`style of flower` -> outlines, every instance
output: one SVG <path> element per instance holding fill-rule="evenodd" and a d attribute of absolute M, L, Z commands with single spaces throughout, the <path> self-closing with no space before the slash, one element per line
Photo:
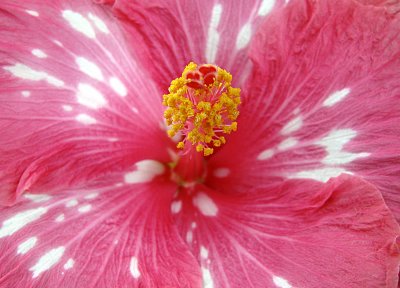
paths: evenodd
<path fill-rule="evenodd" d="M 400 139 L 400 22 L 398 2 L 374 0 L 297 0 L 143 1 L 127 0 L 90 2 L 85 0 L 24 1 L 4 0 L 0 2 L 0 203 L 7 206 L 0 208 L 0 288 L 77 287 L 281 287 L 397 287 L 399 264 L 398 245 L 400 210 L 399 199 Z M 182 76 L 184 94 L 169 88 L 172 80 Z M 241 92 L 225 85 L 230 78 L 220 78 L 220 68 L 232 75 L 231 86 L 240 88 Z M 193 96 L 205 102 L 186 102 Z"/>

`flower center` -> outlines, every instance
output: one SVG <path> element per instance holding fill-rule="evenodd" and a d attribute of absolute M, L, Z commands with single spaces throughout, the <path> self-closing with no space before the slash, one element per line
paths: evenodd
<path fill-rule="evenodd" d="M 179 131 L 182 135 L 184 139 L 176 145 L 180 149 L 191 150 L 191 146 L 195 146 L 196 152 L 202 152 L 205 157 L 214 153 L 214 148 L 226 143 L 226 140 L 223 134 L 229 134 L 237 129 L 237 124 L 236 120 L 239 114 L 238 107 L 241 102 L 240 97 L 240 89 L 231 87 L 232 75 L 225 70 L 213 65 L 207 64 L 199 66 L 191 61 L 183 71 L 182 76 L 172 81 L 169 90 L 169 94 L 163 95 L 163 103 L 167 108 L 164 113 L 167 125 L 169 126 L 168 135 L 173 138 Z"/>

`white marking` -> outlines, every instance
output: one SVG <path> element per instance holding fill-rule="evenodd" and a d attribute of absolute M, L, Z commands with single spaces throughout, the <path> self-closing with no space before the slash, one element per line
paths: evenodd
<path fill-rule="evenodd" d="M 219 169 L 215 169 L 213 173 L 215 177 L 219 178 L 223 178 L 227 177 L 230 173 L 230 169 L 226 168 L 217 168 Z"/>
<path fill-rule="evenodd" d="M 292 288 L 292 287 L 286 279 L 276 276 L 273 276 L 273 281 L 276 286 L 280 288 Z"/>
<path fill-rule="evenodd" d="M 182 207 L 182 201 L 173 201 L 171 205 L 171 212 L 175 214 L 179 213 L 181 211 Z"/>
<path fill-rule="evenodd" d="M 203 284 L 203 288 L 213 288 L 214 286 L 214 284 L 209 269 L 207 269 L 203 267 L 201 267 L 202 276 Z"/>
<path fill-rule="evenodd" d="M 110 142 L 116 142 L 120 139 L 113 137 L 106 139 Z"/>
<path fill-rule="evenodd" d="M 193 232 L 190 230 L 189 230 L 186 235 L 186 239 L 187 243 L 190 243 L 188 244 L 192 243 L 193 239 Z"/>
<path fill-rule="evenodd" d="M 37 278 L 41 273 L 48 270 L 52 267 L 59 262 L 65 251 L 65 247 L 60 246 L 62 247 L 55 248 L 51 250 L 42 256 L 34 266 L 29 269 L 29 270 L 33 272 L 33 278 Z"/>
<path fill-rule="evenodd" d="M 81 213 L 85 213 L 89 212 L 92 208 L 92 205 L 88 204 L 86 205 L 80 206 L 78 209 L 79 212 Z"/>
<path fill-rule="evenodd" d="M 294 138 L 293 137 L 289 137 L 281 142 L 278 146 L 278 150 L 283 151 L 293 147 L 296 145 L 297 145 L 298 141 Z"/>
<path fill-rule="evenodd" d="M 141 274 L 138 268 L 138 259 L 136 257 L 132 257 L 130 263 L 130 271 L 132 275 L 135 279 L 139 278 Z"/>
<path fill-rule="evenodd" d="M 90 116 L 86 114 L 81 114 L 77 115 L 75 119 L 79 122 L 86 125 L 89 125 L 97 123 L 97 120 Z"/>
<path fill-rule="evenodd" d="M 144 160 L 140 161 L 135 164 L 137 168 L 135 171 L 130 172 L 126 173 L 124 177 L 125 183 L 132 184 L 150 182 L 155 176 L 160 175 L 164 173 L 165 169 L 164 165 L 157 161 L 153 160 Z"/>
<path fill-rule="evenodd" d="M 68 201 L 65 205 L 67 208 L 73 207 L 78 205 L 79 203 L 76 199 L 72 199 Z"/>
<path fill-rule="evenodd" d="M 289 178 L 296 179 L 311 179 L 322 182 L 327 182 L 330 178 L 339 176 L 339 175 L 343 173 L 352 174 L 351 172 L 345 170 L 345 169 L 337 167 L 324 167 L 326 168 L 321 168 L 317 169 L 302 171 L 296 173 L 296 174 L 289 176 Z"/>
<path fill-rule="evenodd" d="M 107 103 L 107 102 L 102 93 L 101 93 L 91 85 L 82 83 L 78 83 L 78 89 L 77 98 L 79 103 L 88 107 L 92 109 L 98 109 L 104 107 Z"/>
<path fill-rule="evenodd" d="M 260 160 L 266 160 L 271 158 L 274 154 L 274 150 L 272 149 L 267 149 L 263 151 L 258 155 L 257 159 Z"/>
<path fill-rule="evenodd" d="M 85 196 L 84 199 L 94 199 L 98 197 L 99 195 L 99 193 L 95 192 L 93 193 L 91 193 Z"/>
<path fill-rule="evenodd" d="M 39 49 L 33 49 L 31 52 L 33 55 L 39 58 L 46 58 L 48 57 L 46 53 Z"/>
<path fill-rule="evenodd" d="M 80 70 L 89 76 L 97 80 L 102 81 L 104 80 L 104 78 L 101 70 L 96 64 L 89 60 L 83 57 L 77 57 L 75 61 L 78 65 Z"/>
<path fill-rule="evenodd" d="M 328 96 L 328 98 L 323 102 L 323 106 L 326 107 L 330 107 L 334 105 L 342 100 L 350 93 L 350 89 L 348 88 L 344 88 L 344 89 L 337 91 L 336 91 Z"/>
<path fill-rule="evenodd" d="M 73 110 L 73 107 L 69 105 L 62 105 L 62 109 L 63 107 L 64 111 L 69 112 Z"/>
<path fill-rule="evenodd" d="M 282 135 L 287 135 L 292 133 L 298 130 L 302 127 L 303 123 L 302 117 L 301 116 L 297 116 L 297 117 L 288 122 L 282 129 L 281 132 Z"/>
<path fill-rule="evenodd" d="M 17 254 L 25 254 L 35 246 L 37 242 L 37 237 L 31 237 L 19 245 L 17 250 Z"/>
<path fill-rule="evenodd" d="M 96 36 L 94 29 L 91 24 L 85 17 L 78 13 L 74 12 L 70 10 L 64 10 L 62 14 L 63 18 L 67 20 L 71 27 L 75 30 L 81 33 L 90 38 L 94 39 Z"/>
<path fill-rule="evenodd" d="M 72 268 L 73 268 L 75 261 L 71 258 L 69 259 L 68 260 L 63 267 L 65 269 L 63 270 L 68 270 Z"/>
<path fill-rule="evenodd" d="M 131 109 L 135 114 L 139 114 L 139 110 L 135 107 L 132 107 Z"/>
<path fill-rule="evenodd" d="M 109 83 L 111 87 L 116 93 L 122 97 L 123 97 L 127 96 L 128 92 L 126 86 L 116 77 L 111 77 L 109 81 Z"/>
<path fill-rule="evenodd" d="M 63 47 L 63 45 L 60 41 L 56 40 L 53 40 L 54 43 L 58 46 Z"/>
<path fill-rule="evenodd" d="M 88 16 L 91 21 L 95 24 L 96 28 L 100 30 L 100 31 L 104 33 L 109 34 L 110 32 L 108 28 L 104 22 L 101 19 L 94 15 L 90 13 L 89 12 Z"/>
<path fill-rule="evenodd" d="M 55 220 L 57 222 L 61 222 L 65 220 L 65 216 L 63 213 L 59 215 Z"/>
<path fill-rule="evenodd" d="M 44 80 L 50 84 L 57 87 L 60 87 L 64 85 L 64 82 L 44 72 L 40 71 L 33 70 L 33 69 L 23 64 L 18 63 L 13 66 L 5 66 L 4 68 L 5 70 L 10 72 L 15 76 L 22 79 L 35 81 L 39 81 Z"/>
<path fill-rule="evenodd" d="M 197 225 L 196 222 L 192 222 L 191 226 L 193 230 L 194 229 L 198 226 Z"/>
<path fill-rule="evenodd" d="M 25 10 L 25 12 L 32 16 L 38 17 L 39 15 L 40 14 L 36 11 L 32 10 Z"/>
<path fill-rule="evenodd" d="M 275 0 L 263 0 L 258 11 L 258 15 L 260 16 L 264 16 L 271 12 L 275 4 Z"/>
<path fill-rule="evenodd" d="M 52 197 L 48 195 L 44 194 L 33 194 L 27 193 L 29 194 L 24 194 L 24 196 L 25 198 L 30 200 L 36 203 L 43 202 L 50 200 Z"/>
<path fill-rule="evenodd" d="M 40 207 L 38 208 L 32 209 L 21 212 L 4 221 L 1 228 L 0 229 L 0 238 L 13 235 L 13 234 L 21 229 L 30 223 L 36 220 L 37 220 L 48 211 L 48 209 L 44 207 Z"/>
<path fill-rule="evenodd" d="M 222 5 L 220 4 L 215 4 L 213 8 L 210 23 L 209 25 L 207 41 L 206 46 L 206 53 L 205 51 L 207 62 L 210 63 L 214 63 L 215 61 L 219 43 L 220 37 L 220 36 L 217 30 L 221 18 L 222 12 Z"/>
<path fill-rule="evenodd" d="M 357 132 L 351 129 L 340 129 L 331 131 L 326 137 L 315 143 L 326 148 L 327 154 L 321 162 L 327 165 L 335 165 L 346 164 L 351 162 L 358 158 L 369 157 L 370 153 L 363 152 L 359 153 L 354 153 L 343 151 L 342 150 L 345 144 L 346 144 L 357 135 Z"/>
<path fill-rule="evenodd" d="M 208 259 L 208 250 L 203 246 L 201 246 L 200 249 L 200 254 L 201 258 L 205 260 Z"/>
<path fill-rule="evenodd" d="M 208 216 L 216 216 L 218 212 L 218 208 L 216 204 L 214 202 L 209 196 L 202 192 L 199 192 L 193 199 L 193 205 L 197 207 L 203 215 Z"/>
<path fill-rule="evenodd" d="M 236 46 L 237 50 L 240 50 L 246 47 L 249 43 L 251 39 L 252 35 L 252 30 L 251 25 L 250 23 L 246 23 L 241 29 L 238 34 L 236 40 Z"/>
<path fill-rule="evenodd" d="M 29 97 L 31 94 L 31 92 L 29 91 L 22 91 L 21 93 L 23 97 Z"/>

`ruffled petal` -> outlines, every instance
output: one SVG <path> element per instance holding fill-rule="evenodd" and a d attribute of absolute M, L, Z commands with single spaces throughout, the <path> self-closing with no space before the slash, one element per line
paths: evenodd
<path fill-rule="evenodd" d="M 176 216 L 179 229 L 201 264 L 204 287 L 278 287 L 284 288 L 299 287 L 347 287 L 351 288 L 366 287 L 397 287 L 397 277 L 400 260 L 399 251 L 396 242 L 400 232 L 399 226 L 384 202 L 379 191 L 372 185 L 356 177 L 343 175 L 324 184 L 311 180 L 289 180 L 270 189 L 253 190 L 249 193 L 233 196 L 203 187 L 199 187 L 190 195 L 183 193 L 173 202 L 172 211 Z"/>
<path fill-rule="evenodd" d="M 163 89 L 167 89 L 171 80 L 179 76 L 185 67 L 191 60 L 200 63 L 210 63 L 215 64 L 231 72 L 238 83 L 244 82 L 250 70 L 251 65 L 247 53 L 249 45 L 263 20 L 277 7 L 282 5 L 283 1 L 268 0 L 234 1 L 225 0 L 219 1 L 210 0 L 180 1 L 167 1 L 163 0 L 151 1 L 129 1 L 122 0 L 114 2 L 114 11 L 119 18 L 123 20 L 131 37 L 130 43 L 135 49 L 143 63 L 152 73 L 155 80 Z"/>
<path fill-rule="evenodd" d="M 400 173 L 400 146 L 395 144 L 400 141 L 400 108 L 398 104 L 400 100 L 400 17 L 389 8 L 366 5 L 351 1 L 317 1 L 295 0 L 271 15 L 260 31 L 252 49 L 255 66 L 249 86 L 243 92 L 243 103 L 238 123 L 238 132 L 230 138 L 225 146 L 211 161 L 210 186 L 222 185 L 228 191 L 245 191 L 248 186 L 268 187 L 273 181 L 291 178 L 309 178 L 324 182 L 345 172 L 359 175 L 376 185 L 400 221 L 400 183 L 397 178 Z"/>
<path fill-rule="evenodd" d="M 90 190 L 64 190 L 53 196 L 27 194 L 22 197 L 23 201 L 10 208 L 1 208 L 0 216 L 0 287 L 29 287 L 33 288 L 54 287 L 66 288 L 153 287 L 201 287 L 201 275 L 198 263 L 185 244 L 173 223 L 169 209 L 175 186 L 159 178 L 145 184 L 141 182 L 121 184 L 115 176 L 115 182 L 109 181 Z"/>
<path fill-rule="evenodd" d="M 0 5 L 0 150 L 0 203 L 10 204 L 25 190 L 38 193 L 82 183 L 108 173 L 119 171 L 143 158 L 169 159 L 166 148 L 169 142 L 162 128 L 161 93 L 131 55 L 131 49 L 125 44 L 124 37 L 114 18 L 100 6 L 87 1 L 55 1 L 45 5 L 39 1 L 2 1 Z"/>

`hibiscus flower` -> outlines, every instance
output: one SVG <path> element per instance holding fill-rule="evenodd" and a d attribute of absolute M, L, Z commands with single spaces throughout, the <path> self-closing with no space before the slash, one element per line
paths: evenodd
<path fill-rule="evenodd" d="M 399 188 L 400 83 L 400 23 L 398 2 L 385 1 L 237 0 L 151 1 L 117 0 L 97 4 L 83 0 L 25 1 L 3 0 L 0 5 L 0 205 L 0 288 L 50 287 L 281 287 L 397 287 L 399 264 L 397 240 L 400 231 L 396 219 L 400 221 Z M 194 67 L 189 80 L 220 81 L 213 73 L 221 68 L 232 74 L 232 87 L 241 88 L 238 115 L 233 109 L 230 119 L 238 125 L 206 152 L 205 147 L 193 149 L 186 130 L 167 134 L 169 121 L 164 119 L 163 95 L 167 95 L 171 81 L 182 76 L 183 69 L 192 61 L 209 68 L 201 76 Z"/>

